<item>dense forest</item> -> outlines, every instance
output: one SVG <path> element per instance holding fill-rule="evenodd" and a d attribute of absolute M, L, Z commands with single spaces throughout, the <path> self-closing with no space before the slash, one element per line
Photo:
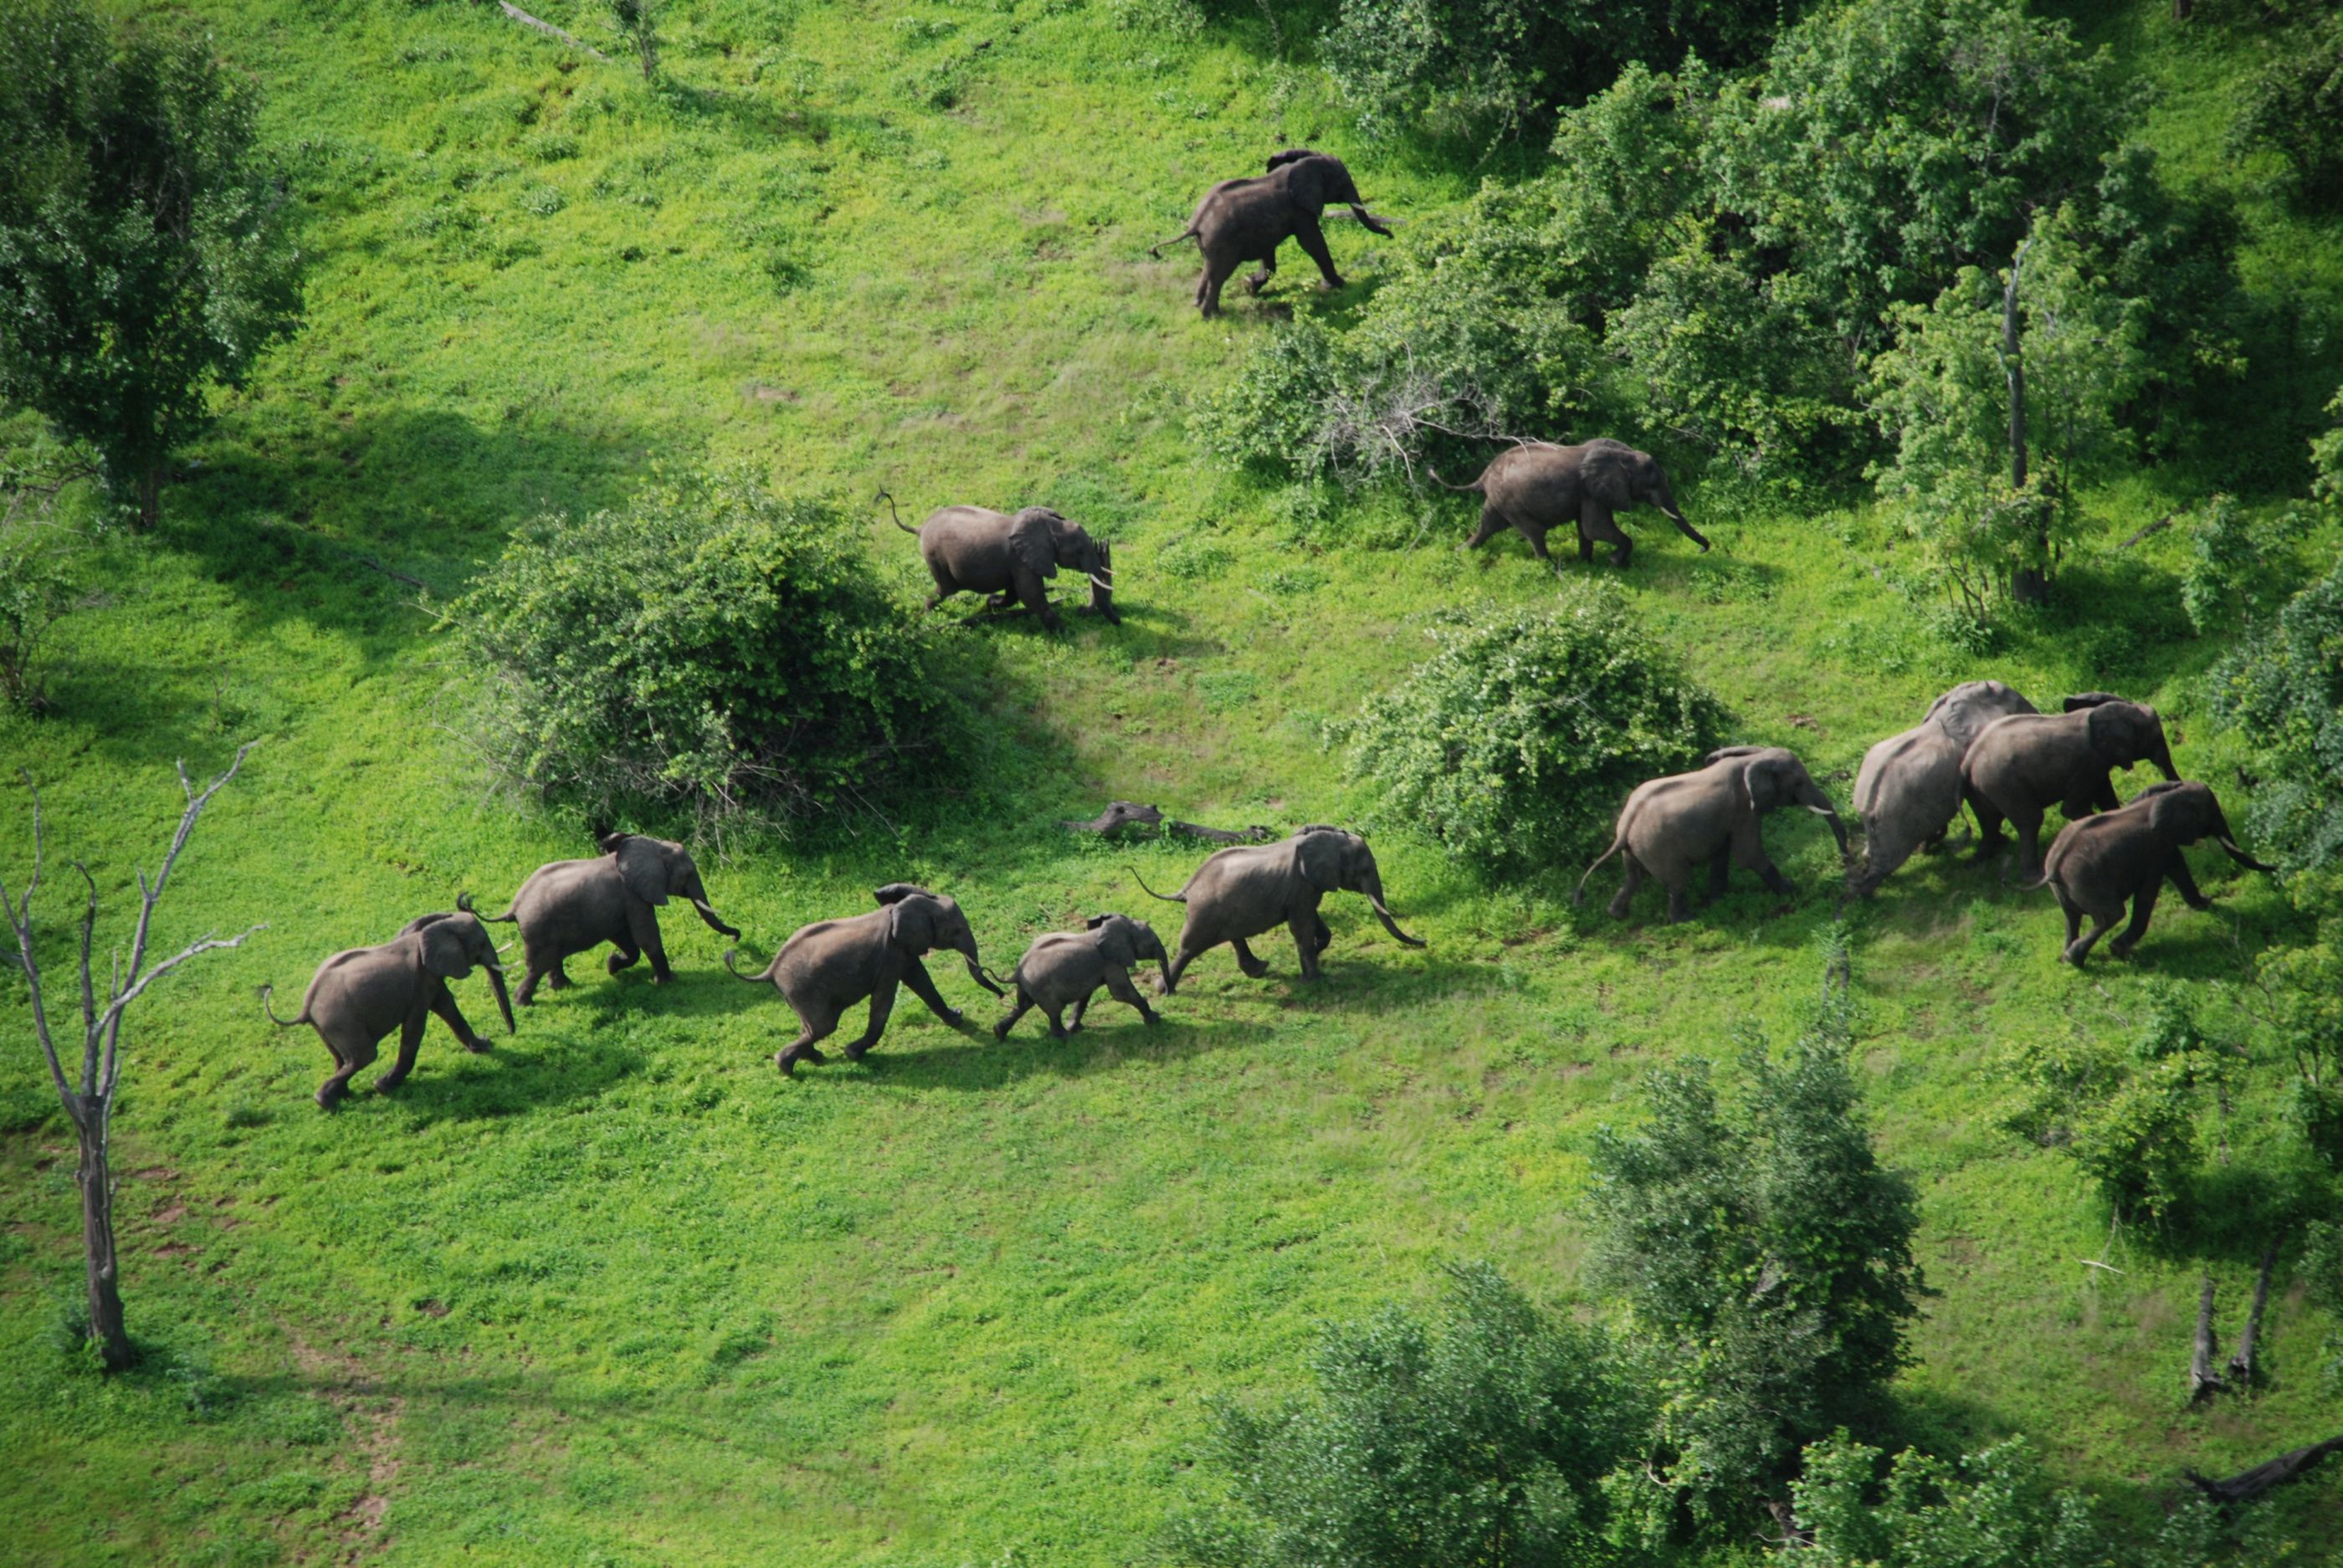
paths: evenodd
<path fill-rule="evenodd" d="M 1526 5 L 1518 0 L 0 0 L 0 1530 L 25 1563 L 1730 1564 L 1777 1554 L 1846 1568 L 2343 1563 L 2343 9 L 2317 0 L 1823 0 Z"/>

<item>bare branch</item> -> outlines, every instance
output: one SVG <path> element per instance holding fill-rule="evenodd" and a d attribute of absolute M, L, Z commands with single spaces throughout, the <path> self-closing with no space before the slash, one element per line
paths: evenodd
<path fill-rule="evenodd" d="M 30 904 L 41 879 L 45 848 L 45 829 L 38 791 L 28 770 L 22 773 L 33 802 L 33 868 L 20 900 L 11 904 L 4 881 L 0 883 L 0 910 L 5 910 L 18 950 L 17 961 L 26 979 L 34 1030 L 62 1101 L 78 1124 L 80 1113 L 54 1041 L 45 1007 L 37 962 L 35 957 Z"/>
<path fill-rule="evenodd" d="M 87 895 L 80 929 L 79 966 L 80 993 L 84 1037 L 81 1091 L 85 1097 L 95 1091 L 97 1060 L 96 1011 L 92 975 L 92 953 L 97 909 L 97 890 L 93 878 L 83 862 L 75 861 L 73 868 L 83 876 Z"/>
<path fill-rule="evenodd" d="M 119 1070 L 112 1047 L 112 1038 L 118 1035 L 121 1015 L 153 982 L 195 957 L 212 950 L 238 948 L 246 938 L 268 928 L 265 922 L 254 925 L 232 939 L 204 938 L 138 975 L 119 994 L 100 1018 L 100 1028 L 107 1033 L 109 1049 L 106 1060 L 106 1072 L 100 1085 L 100 1097 L 110 1096 Z"/>
<path fill-rule="evenodd" d="M 499 7 L 504 14 L 528 26 L 561 41 L 582 51 L 596 59 L 608 62 L 608 56 L 559 27 L 529 15 L 507 0 L 498 0 Z"/>

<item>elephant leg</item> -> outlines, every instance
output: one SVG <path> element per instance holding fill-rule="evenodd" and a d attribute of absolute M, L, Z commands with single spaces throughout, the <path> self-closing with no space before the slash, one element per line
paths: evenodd
<path fill-rule="evenodd" d="M 337 1070 L 322 1082 L 314 1097 L 321 1109 L 331 1109 L 347 1092 L 348 1082 L 355 1074 L 376 1060 L 377 1043 L 371 1040 L 351 1039 L 338 1044 L 328 1037 L 326 1041 L 337 1064 Z"/>
<path fill-rule="evenodd" d="M 1594 553 L 1594 540 L 1587 534 L 1583 522 L 1577 527 L 1576 537 L 1578 558 L 1583 564 L 1592 564 Z"/>
<path fill-rule="evenodd" d="M 648 903 L 629 896 L 626 900 L 629 942 L 626 945 L 639 948 L 643 957 L 648 959 L 655 983 L 665 984 L 674 978 L 665 953 L 656 910 Z"/>
<path fill-rule="evenodd" d="M 1729 843 L 1725 848 L 1721 849 L 1710 859 L 1707 892 L 1707 900 L 1712 902 L 1725 896 L 1729 885 L 1729 869 L 1732 859 L 1732 849 Z"/>
<path fill-rule="evenodd" d="M 1461 548 L 1467 549 L 1478 548 L 1508 526 L 1506 519 L 1493 503 L 1484 503 L 1477 528 Z"/>
<path fill-rule="evenodd" d="M 850 1061 L 860 1060 L 880 1040 L 895 1001 L 898 981 L 891 977 L 880 981 L 874 989 L 870 1000 L 868 1017 L 864 1032 L 844 1047 L 844 1054 Z"/>
<path fill-rule="evenodd" d="M 565 966 L 566 959 L 556 959 L 547 973 L 547 987 L 556 991 L 570 988 L 572 981 L 567 974 Z"/>
<path fill-rule="evenodd" d="M 1275 256 L 1273 251 L 1270 256 L 1262 259 L 1258 269 L 1244 280 L 1249 294 L 1257 296 L 1273 276 L 1275 269 Z"/>
<path fill-rule="evenodd" d="M 1608 542 L 1614 546 L 1612 563 L 1615 568 L 1623 568 L 1627 566 L 1634 548 L 1633 541 L 1616 526 L 1611 509 L 1590 496 L 1583 501 L 1580 520 L 1582 540 L 1586 546 L 1590 557 L 1593 541 Z"/>
<path fill-rule="evenodd" d="M 1267 963 L 1252 952 L 1244 939 L 1233 939 L 1232 944 L 1242 973 L 1249 978 L 1257 980 L 1265 977 L 1269 970 Z"/>
<path fill-rule="evenodd" d="M 1643 864 L 1631 850 L 1623 854 L 1625 869 L 1621 888 L 1608 906 L 1608 912 L 1614 919 L 1628 918 L 1633 899 L 1648 873 Z"/>
<path fill-rule="evenodd" d="M 1049 601 L 1045 579 L 1031 574 L 1020 572 L 1017 581 L 1017 594 L 1023 606 L 1038 618 L 1046 629 L 1053 632 L 1061 628 L 1061 620 Z"/>
<path fill-rule="evenodd" d="M 473 1054 L 488 1053 L 491 1049 L 490 1044 L 475 1031 L 465 1019 L 447 987 L 443 981 L 436 989 L 436 993 L 429 1002 L 429 1010 L 442 1020 L 461 1044 Z"/>
<path fill-rule="evenodd" d="M 1160 1021 L 1160 1014 L 1156 1013 L 1132 982 L 1128 971 L 1116 967 L 1108 970 L 1105 977 L 1106 989 L 1113 999 L 1137 1010 L 1145 1025 L 1151 1026 Z M 1079 1010 L 1089 1003 L 1087 996 L 1077 1007 L 1079 1024 Z"/>
<path fill-rule="evenodd" d="M 1048 1025 L 1051 1039 L 1063 1041 L 1069 1037 L 1069 1031 L 1064 1021 L 1061 1010 L 1053 1010 L 1044 1006 L 1043 1010 Z"/>
<path fill-rule="evenodd" d="M 2078 940 L 2070 941 L 2062 953 L 2063 960 L 2080 969 L 2091 949 L 2114 924 L 2122 910 L 2118 905 L 2116 916 L 2104 916 L 2093 911 L 2093 928 Z"/>
<path fill-rule="evenodd" d="M 1760 833 L 1753 827 L 1736 835 L 1729 846 L 1732 859 L 1745 869 L 1755 873 L 1768 889 L 1778 896 L 1790 897 L 1795 890 L 1765 852 Z"/>
<path fill-rule="evenodd" d="M 2042 813 L 2037 809 L 2029 809 L 2028 814 L 2024 817 L 2013 816 L 2011 821 L 2017 833 L 2021 853 L 2019 880 L 2029 880 L 2041 873 L 2040 837 L 2043 819 Z"/>
<path fill-rule="evenodd" d="M 1981 863 L 1998 852 L 2005 817 L 1999 809 L 1974 789 L 1966 791 L 1966 799 L 1978 825 L 1978 841 L 1974 859 Z"/>
<path fill-rule="evenodd" d="M 1559 565 L 1554 562 L 1546 542 L 1548 530 L 1544 527 L 1534 525 L 1517 525 L 1517 529 L 1527 541 L 1535 558 L 1550 566 L 1559 574 Z"/>
<path fill-rule="evenodd" d="M 1692 911 L 1687 889 L 1680 885 L 1667 886 L 1667 923 L 1672 924 L 1683 923 L 1688 920 Z"/>
<path fill-rule="evenodd" d="M 1199 281 L 1197 300 L 1202 317 L 1209 319 L 1221 315 L 1220 300 L 1223 286 L 1235 268 L 1239 258 L 1220 256 L 1208 254 L 1204 270 Z"/>
<path fill-rule="evenodd" d="M 1315 912 L 1304 910 L 1290 917 L 1288 926 L 1295 945 L 1300 963 L 1302 980 L 1314 983 L 1321 976 L 1315 936 L 1317 919 Z"/>
<path fill-rule="evenodd" d="M 2149 881 L 2134 898 L 2130 920 L 2123 931 L 2111 941 L 2109 950 L 2117 959 L 2127 959 L 2147 930 L 2160 891 L 2160 881 Z"/>
<path fill-rule="evenodd" d="M 1021 986 L 1016 990 L 1014 1003 L 1011 1011 L 995 1023 L 993 1032 L 997 1040 L 1004 1040 L 1012 1028 L 1034 1005 L 1033 1000 Z"/>
<path fill-rule="evenodd" d="M 390 1069 L 376 1080 L 374 1086 L 377 1092 L 386 1092 L 396 1089 L 407 1078 L 414 1066 L 429 1012 L 427 1007 L 418 1005 L 411 1009 L 401 1026 L 399 1044 L 394 1062 Z"/>
<path fill-rule="evenodd" d="M 1328 292 L 1338 290 L 1344 286 L 1344 281 L 1335 270 L 1330 249 L 1315 220 L 1308 220 L 1297 226 L 1294 236 L 1319 268 L 1322 275 L 1322 286 Z"/>
<path fill-rule="evenodd" d="M 546 977 L 558 967 L 559 960 L 524 943 L 524 975 L 512 998 L 517 1005 L 525 1007 L 532 1005 L 537 988 Z"/>
<path fill-rule="evenodd" d="M 2061 952 L 2073 949 L 2080 934 L 2083 910 L 2069 899 L 2062 889 L 2056 889 L 2056 894 L 2061 905 L 2066 925 L 2066 935 Z"/>
<path fill-rule="evenodd" d="M 792 1076 L 799 1061 L 809 1061 L 815 1065 L 822 1065 L 828 1058 L 817 1047 L 816 1042 L 831 1035 L 838 1022 L 838 1010 L 828 1005 L 801 1004 L 794 998 L 789 998 L 800 1020 L 800 1030 L 796 1040 L 774 1057 L 775 1063 L 787 1076 Z"/>
<path fill-rule="evenodd" d="M 965 1021 L 963 1013 L 944 1001 L 920 960 L 915 957 L 909 960 L 902 976 L 903 980 L 937 1018 L 950 1027 L 958 1028 Z"/>
<path fill-rule="evenodd" d="M 639 960 L 640 954 L 637 946 L 630 940 L 622 940 L 615 944 L 615 950 L 606 960 L 606 972 L 613 976 L 630 967 Z"/>
<path fill-rule="evenodd" d="M 1181 941 L 1158 981 L 1158 993 L 1166 996 L 1174 994 L 1178 983 L 1186 968 L 1218 941 L 1192 943 L 1189 934 L 1183 930 Z"/>
<path fill-rule="evenodd" d="M 2166 873 L 2188 906 L 2201 911 L 2212 909 L 2212 900 L 2200 890 L 2183 856 L 2176 849 L 2171 855 Z"/>

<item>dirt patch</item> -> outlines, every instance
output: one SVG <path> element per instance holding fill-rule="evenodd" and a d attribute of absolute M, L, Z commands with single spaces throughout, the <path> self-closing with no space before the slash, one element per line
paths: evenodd
<path fill-rule="evenodd" d="M 407 1403 L 404 1396 L 386 1392 L 364 1364 L 341 1352 L 318 1350 L 288 1327 L 287 1336 L 297 1366 L 316 1391 L 343 1417 L 350 1441 L 341 1448 L 337 1463 L 364 1468 L 367 1490 L 336 1518 L 343 1548 L 338 1561 L 354 1563 L 380 1552 L 389 1542 L 382 1528 L 404 1464 L 399 1454 L 399 1425 Z"/>

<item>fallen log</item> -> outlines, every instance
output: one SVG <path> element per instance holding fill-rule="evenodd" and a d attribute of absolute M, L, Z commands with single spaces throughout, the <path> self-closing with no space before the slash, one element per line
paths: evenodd
<path fill-rule="evenodd" d="M 1222 845 L 1266 842 L 1278 837 L 1275 829 L 1255 824 L 1241 830 L 1222 829 L 1176 819 L 1165 819 L 1156 806 L 1126 801 L 1114 801 L 1097 818 L 1088 821 L 1062 819 L 1061 825 L 1071 830 L 1092 832 L 1110 838 L 1121 837 L 1134 829 L 1159 829 L 1161 837 L 1182 837 Z"/>
<path fill-rule="evenodd" d="M 2264 1252 L 2250 1308 L 2237 1349 L 2227 1362 L 2227 1376 L 2230 1385 L 2241 1391 L 2250 1386 L 2254 1373 L 2256 1343 L 2261 1321 L 2267 1305 L 2278 1250 L 2274 1242 Z"/>
<path fill-rule="evenodd" d="M 1134 827 L 1153 829 L 1161 823 L 1162 818 L 1159 809 L 1152 805 L 1116 800 L 1110 804 L 1099 817 L 1089 821 L 1065 820 L 1061 824 L 1071 830 L 1094 832 L 1105 837 L 1113 838 Z"/>
<path fill-rule="evenodd" d="M 2244 1503 L 2278 1485 L 2293 1480 L 2330 1453 L 2343 1451 L 2343 1434 L 2324 1442 L 2299 1448 L 2224 1480 L 2210 1480 L 2191 1470 L 2183 1470 L 2184 1478 L 2218 1503 L 2230 1504 Z"/>
<path fill-rule="evenodd" d="M 2216 1286 L 2208 1271 L 2203 1282 L 2195 1333 L 2195 1346 L 2189 1372 L 2189 1400 L 2192 1404 L 2225 1386 L 2220 1375 L 2213 1371 L 2214 1338 L 2212 1323 Z"/>

